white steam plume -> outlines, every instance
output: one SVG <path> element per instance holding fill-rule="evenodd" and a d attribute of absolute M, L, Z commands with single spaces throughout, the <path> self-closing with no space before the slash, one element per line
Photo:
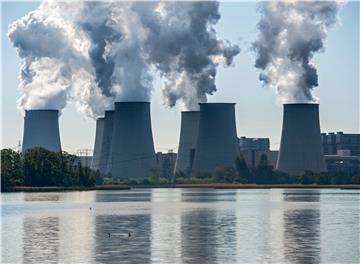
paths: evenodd
<path fill-rule="evenodd" d="M 83 107 L 83 101 L 86 100 L 91 102 L 102 100 L 102 95 L 96 92 L 96 85 L 93 79 L 93 70 L 89 65 L 87 51 L 89 43 L 81 32 L 78 32 L 71 22 L 67 20 L 63 14 L 69 12 L 69 6 L 64 3 L 46 2 L 45 0 L 36 10 L 31 12 L 13 23 L 9 27 L 8 36 L 17 50 L 19 55 L 22 59 L 19 89 L 23 92 L 18 101 L 18 107 L 23 110 L 26 109 L 55 109 L 62 110 L 73 94 L 81 95 L 85 98 L 77 98 L 78 106 L 84 108 L 84 112 L 92 116 L 97 115 L 96 110 L 96 105 L 93 104 L 88 107 Z M 87 93 L 80 93 L 80 91 L 87 90 Z"/>
<path fill-rule="evenodd" d="M 92 117 L 102 115 L 104 110 L 111 107 L 113 101 L 150 101 L 152 86 L 153 68 L 165 78 L 164 97 L 168 106 L 174 106 L 180 99 L 188 109 L 197 108 L 198 101 L 205 102 L 207 95 L 216 91 L 215 78 L 218 64 L 231 65 L 233 58 L 240 51 L 238 47 L 217 39 L 215 31 L 213 27 L 220 17 L 217 2 L 67 2 L 44 1 L 37 9 L 10 25 L 8 35 L 23 61 L 21 75 L 20 89 L 23 93 L 19 101 L 19 107 L 23 109 L 47 108 L 58 109 L 64 108 L 68 100 L 73 100 L 79 110 Z"/>
<path fill-rule="evenodd" d="M 274 89 L 281 103 L 313 103 L 318 100 L 312 95 L 312 89 L 318 85 L 318 77 L 315 65 L 311 62 L 314 52 L 324 51 L 324 42 L 331 27 L 337 23 L 337 14 L 342 3 L 334 1 L 267 1 L 259 4 L 259 9 L 261 13 L 261 19 L 258 25 L 259 33 L 257 40 L 252 44 L 257 56 L 255 67 L 263 70 L 260 74 L 259 79 L 266 85 Z"/>

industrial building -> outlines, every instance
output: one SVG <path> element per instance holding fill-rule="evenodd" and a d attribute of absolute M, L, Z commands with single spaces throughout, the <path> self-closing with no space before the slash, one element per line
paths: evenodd
<path fill-rule="evenodd" d="M 175 174 L 180 172 L 184 173 L 188 176 L 190 176 L 193 165 L 195 152 L 197 141 L 199 124 L 200 112 L 198 111 L 183 111 L 181 114 L 181 127 L 180 132 L 178 152 L 174 172 Z"/>
<path fill-rule="evenodd" d="M 321 136 L 324 154 L 325 155 L 337 155 L 338 151 L 343 150 L 349 150 L 350 152 L 350 156 L 360 156 L 360 134 L 352 134 L 340 132 L 336 132 L 338 133 L 322 133 Z"/>
<path fill-rule="evenodd" d="M 300 175 L 307 171 L 311 171 L 316 173 L 326 171 L 326 167 L 323 152 L 320 133 L 319 110 L 319 104 L 284 104 L 283 113 L 283 122 L 280 148 L 277 162 L 276 169 L 280 171 L 285 172 L 291 175 Z"/>
<path fill-rule="evenodd" d="M 239 145 L 240 151 L 255 150 L 262 151 L 266 151 L 270 149 L 270 139 L 268 138 L 248 138 L 243 136 L 239 138 Z"/>
<path fill-rule="evenodd" d="M 61 147 L 59 127 L 59 110 L 25 110 L 23 139 L 22 151 L 37 147 L 41 147 L 47 149 L 51 151 L 61 151 Z"/>
<path fill-rule="evenodd" d="M 174 181 L 174 173 L 175 163 L 177 159 L 177 154 L 175 153 L 171 150 L 169 150 L 168 153 L 157 152 L 156 154 L 156 158 L 157 176 L 159 177 L 163 177 L 167 179 L 170 184 Z"/>
<path fill-rule="evenodd" d="M 225 167 L 229 166 L 234 167 L 236 158 L 240 155 L 236 128 L 235 115 L 235 103 L 200 103 L 200 110 L 199 127 L 192 174 L 202 172 L 212 172 L 218 167 Z"/>
<path fill-rule="evenodd" d="M 152 133 L 150 113 L 150 102 L 116 102 L 113 123 L 112 141 L 107 172 L 111 174 L 114 177 L 131 178 L 152 176 L 156 171 L 156 160 Z"/>

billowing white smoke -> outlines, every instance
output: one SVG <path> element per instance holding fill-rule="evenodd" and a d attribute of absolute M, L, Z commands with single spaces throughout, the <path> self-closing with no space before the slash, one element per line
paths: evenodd
<path fill-rule="evenodd" d="M 148 59 L 156 68 L 166 80 L 163 90 L 165 101 L 171 107 L 175 105 L 179 99 L 187 109 L 192 110 L 198 109 L 198 102 L 207 102 L 207 95 L 213 94 L 216 90 L 215 79 L 218 65 L 221 63 L 225 66 L 231 65 L 234 57 L 240 52 L 239 47 L 223 41 L 217 38 L 215 29 L 213 27 L 220 18 L 218 2 L 179 2 L 166 1 L 158 3 L 138 3 L 134 5 L 134 9 L 138 12 L 145 27 L 148 31 L 148 37 L 146 40 L 146 46 Z M 155 12 L 148 12 L 149 8 L 155 10 Z"/>
<path fill-rule="evenodd" d="M 317 101 L 312 92 L 313 87 L 318 86 L 318 77 L 316 69 L 311 60 L 315 52 L 324 51 L 324 44 L 329 28 L 337 23 L 337 14 L 342 3 L 334 1 L 267 1 L 259 4 L 261 15 L 261 19 L 258 25 L 259 31 L 258 39 L 253 43 L 253 47 L 257 54 L 255 66 L 263 71 L 260 74 L 259 79 L 266 85 L 274 88 L 281 103 L 312 103 Z"/>
<path fill-rule="evenodd" d="M 8 35 L 23 61 L 20 88 L 24 92 L 19 101 L 19 107 L 23 109 L 49 108 L 60 109 L 65 107 L 67 100 L 73 100 L 79 110 L 93 117 L 97 117 L 115 101 L 150 101 L 152 89 L 152 75 L 154 68 L 166 81 L 164 92 L 165 103 L 173 107 L 180 99 L 188 109 L 196 109 L 198 101 L 205 102 L 207 95 L 216 91 L 215 79 L 218 64 L 231 65 L 234 56 L 239 52 L 239 48 L 217 39 L 213 26 L 220 18 L 217 2 L 61 2 L 45 1 L 37 9 L 10 25 Z"/>
<path fill-rule="evenodd" d="M 65 20 L 64 14 L 70 11 L 67 5 L 61 3 L 49 2 L 43 2 L 37 9 L 11 24 L 9 27 L 8 35 L 22 60 L 19 89 L 23 92 L 18 102 L 19 109 L 56 109 L 60 110 L 64 108 L 67 102 L 73 95 L 77 96 L 77 103 L 78 107 L 88 114 L 94 116 L 100 113 L 102 109 L 97 109 L 98 101 L 103 101 L 104 99 L 102 95 L 96 91 L 96 84 L 93 77 L 93 69 L 89 66 L 89 62 L 87 52 L 89 43 L 83 34 L 77 31 L 70 21 Z M 84 106 L 84 101 L 91 106 Z"/>

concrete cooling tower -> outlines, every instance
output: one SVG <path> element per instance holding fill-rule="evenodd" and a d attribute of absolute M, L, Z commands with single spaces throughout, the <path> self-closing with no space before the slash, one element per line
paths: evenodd
<path fill-rule="evenodd" d="M 190 175 L 193 164 L 195 151 L 197 142 L 198 132 L 200 113 L 199 111 L 183 111 L 181 114 L 181 126 L 179 144 L 177 157 L 174 171 L 175 173 L 182 172 L 188 175 Z"/>
<path fill-rule="evenodd" d="M 101 149 L 103 136 L 104 124 L 104 118 L 98 118 L 96 122 L 96 130 L 94 147 L 93 156 L 91 166 L 92 169 L 96 171 L 97 170 L 99 170 L 100 161 L 101 153 Z"/>
<path fill-rule="evenodd" d="M 156 160 L 152 134 L 150 114 L 150 102 L 115 102 L 115 108 L 113 138 L 111 149 L 111 152 L 109 160 L 108 172 L 115 177 L 129 178 L 150 176 L 155 174 L 156 164 Z"/>
<path fill-rule="evenodd" d="M 284 104 L 283 121 L 281 141 L 276 169 L 287 173 L 291 175 L 302 175 L 306 170 L 314 172 L 321 172 L 326 171 L 326 169 L 321 142 L 319 118 L 319 104 Z"/>
<path fill-rule="evenodd" d="M 107 110 L 109 111 L 105 111 L 104 119 L 103 132 L 101 143 L 100 155 L 99 164 L 98 170 L 103 174 L 107 173 L 108 163 L 113 138 L 114 116 L 114 111 L 112 110 Z"/>
<path fill-rule="evenodd" d="M 24 125 L 24 129 L 22 151 L 36 147 L 42 147 L 51 151 L 61 151 L 61 147 L 60 138 L 58 118 L 59 116 L 59 110 L 25 110 Z"/>
<path fill-rule="evenodd" d="M 230 166 L 234 167 L 236 157 L 240 156 L 237 137 L 235 117 L 235 103 L 200 103 L 200 114 L 197 144 L 193 169 L 193 173 L 202 172 L 213 172 L 217 167 Z"/>

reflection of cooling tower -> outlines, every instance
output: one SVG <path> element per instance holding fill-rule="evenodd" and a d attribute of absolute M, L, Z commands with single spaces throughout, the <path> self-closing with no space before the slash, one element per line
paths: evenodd
<path fill-rule="evenodd" d="M 99 163 L 99 171 L 103 174 L 107 172 L 108 162 L 109 159 L 112 142 L 113 136 L 114 113 L 113 109 L 108 111 L 105 111 L 103 130 L 103 134 L 101 142 L 101 149 Z"/>
<path fill-rule="evenodd" d="M 25 110 L 24 126 L 24 130 L 22 150 L 24 151 L 31 148 L 38 147 L 42 147 L 51 151 L 61 151 L 60 137 L 58 120 L 59 112 L 58 110 Z"/>
<path fill-rule="evenodd" d="M 199 123 L 200 111 L 183 111 L 181 117 L 181 127 L 179 144 L 177 158 L 175 166 L 175 173 L 181 171 L 187 174 L 190 174 L 193 162 L 194 151 L 195 151 L 197 140 Z"/>
<path fill-rule="evenodd" d="M 217 167 L 230 166 L 234 167 L 236 157 L 239 157 L 239 148 L 237 140 L 237 136 L 235 118 L 235 103 L 200 103 L 200 115 L 198 136 L 193 169 L 194 172 L 212 172 Z"/>
<path fill-rule="evenodd" d="M 326 171 L 325 163 L 322 149 L 321 140 L 319 118 L 319 108 L 318 104 L 284 104 L 283 123 L 280 149 L 276 166 L 277 170 L 285 172 L 291 175 L 302 175 L 306 170 L 314 172 L 319 172 Z"/>
<path fill-rule="evenodd" d="M 143 177 L 153 175 L 156 164 L 155 153 L 152 134 L 150 114 L 150 103 L 146 102 L 116 102 L 115 108 L 113 138 L 109 163 L 108 172 L 117 177 Z"/>
<path fill-rule="evenodd" d="M 104 118 L 98 118 L 96 122 L 96 131 L 94 148 L 92 161 L 91 166 L 92 169 L 96 171 L 97 170 L 99 170 L 102 143 L 104 126 Z"/>

